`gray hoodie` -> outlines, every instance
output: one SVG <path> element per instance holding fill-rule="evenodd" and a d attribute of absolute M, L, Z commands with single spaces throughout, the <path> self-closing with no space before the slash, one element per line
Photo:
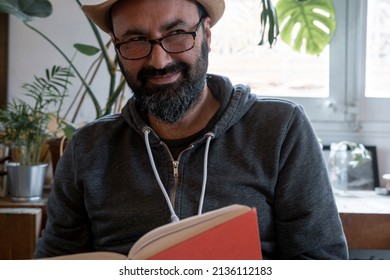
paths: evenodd
<path fill-rule="evenodd" d="M 170 222 L 172 215 L 180 219 L 232 204 L 242 204 L 257 208 L 263 258 L 268 259 L 344 259 L 348 258 L 345 238 L 327 174 L 325 162 L 316 136 L 301 106 L 286 100 L 256 97 L 249 88 L 241 85 L 233 87 L 227 78 L 209 75 L 208 85 L 214 96 L 222 103 L 215 122 L 207 127 L 204 133 L 174 160 L 169 150 L 138 113 L 134 100 L 130 99 L 120 114 L 104 117 L 81 128 L 71 140 L 57 166 L 53 187 L 47 205 L 48 219 L 35 253 L 35 257 L 45 257 L 98 250 L 113 251 L 126 254 L 137 239 L 154 228 Z"/>

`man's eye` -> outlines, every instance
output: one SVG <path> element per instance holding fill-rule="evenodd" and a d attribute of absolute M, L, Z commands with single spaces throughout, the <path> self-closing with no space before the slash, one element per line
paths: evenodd
<path fill-rule="evenodd" d="M 148 39 L 148 38 L 140 36 L 138 37 L 134 37 L 129 39 L 128 42 L 141 41 L 147 41 Z"/>
<path fill-rule="evenodd" d="M 186 33 L 187 31 L 179 29 L 180 30 L 175 30 L 169 33 L 168 35 L 172 35 Z"/>

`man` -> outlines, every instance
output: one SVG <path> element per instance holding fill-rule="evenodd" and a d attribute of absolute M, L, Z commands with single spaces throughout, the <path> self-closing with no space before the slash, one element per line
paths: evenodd
<path fill-rule="evenodd" d="M 108 0 L 99 5 L 84 6 L 84 12 L 103 30 L 109 33 L 116 45 L 122 72 L 134 94 L 120 114 L 105 117 L 83 127 L 71 140 L 57 167 L 52 191 L 48 203 L 48 220 L 34 257 L 45 257 L 97 250 L 115 251 L 126 254 L 137 239 L 147 232 L 166 223 L 233 204 L 242 204 L 257 208 L 262 250 L 264 259 L 347 259 L 347 251 L 345 239 L 329 182 L 323 156 L 315 134 L 301 107 L 288 101 L 273 99 L 257 99 L 246 86 L 233 86 L 227 78 L 206 74 L 211 40 L 211 27 L 217 23 L 224 11 L 224 0 Z"/>

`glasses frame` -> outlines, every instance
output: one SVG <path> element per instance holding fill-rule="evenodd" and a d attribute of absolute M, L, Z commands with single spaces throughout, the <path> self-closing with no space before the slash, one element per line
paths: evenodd
<path fill-rule="evenodd" d="M 153 49 L 154 45 L 156 45 L 156 44 L 161 46 L 165 52 L 172 54 L 176 54 L 186 52 L 194 48 L 195 45 L 197 33 L 204 19 L 204 17 L 202 16 L 196 26 L 195 30 L 191 32 L 183 32 L 169 35 L 156 39 L 143 39 L 139 40 L 139 39 L 135 40 L 131 39 L 123 42 L 119 42 L 115 43 L 115 47 L 118 51 L 122 58 L 126 60 L 137 60 L 142 59 L 148 57 L 151 53 Z M 139 41 L 144 41 L 149 43 L 149 51 L 147 55 L 137 58 L 127 58 L 123 56 L 120 49 L 121 45 L 131 42 L 137 42 Z M 166 49 L 163 44 L 163 40 L 164 40 L 171 37 L 181 35 L 187 35 L 185 34 L 192 35 L 193 39 L 193 43 L 191 47 L 187 48 L 186 50 L 173 52 Z"/>

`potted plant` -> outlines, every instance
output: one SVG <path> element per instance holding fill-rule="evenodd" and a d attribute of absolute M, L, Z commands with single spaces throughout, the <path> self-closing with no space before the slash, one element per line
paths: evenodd
<path fill-rule="evenodd" d="M 52 13 L 52 6 L 49 0 L 18 0 L 20 1 L 5 0 L 4 3 L 0 3 L 0 12 L 4 12 L 15 16 L 19 19 L 30 29 L 39 35 L 58 51 L 58 52 L 67 62 L 74 73 L 81 83 L 81 87 L 74 91 L 71 97 L 73 101 L 62 118 L 68 123 L 74 123 L 79 112 L 80 108 L 86 100 L 85 96 L 88 96 L 95 109 L 95 119 L 99 118 L 117 111 L 120 106 L 117 103 L 127 84 L 120 73 L 117 58 L 110 55 L 109 48 L 114 46 L 110 39 L 105 43 L 95 24 L 88 20 L 92 31 L 96 38 L 97 46 L 78 43 L 73 44 L 75 52 L 92 58 L 89 69 L 84 74 L 79 70 L 79 66 L 84 66 L 86 61 L 79 61 L 80 65 L 77 64 L 74 58 L 75 54 L 67 55 L 57 43 L 35 27 L 30 22 L 35 17 L 49 17 Z M 97 73 L 101 67 L 105 67 L 110 81 L 105 102 L 101 104 L 91 86 Z M 82 5 L 81 1 L 75 0 L 76 4 L 81 7 Z M 70 132 L 73 126 L 69 126 L 67 132 Z M 73 115 L 70 115 L 70 110 L 74 108 Z"/>
<path fill-rule="evenodd" d="M 48 143 L 49 144 L 52 160 L 53 172 L 54 172 L 59 158 L 67 142 L 72 136 L 74 132 L 80 124 L 85 122 L 77 120 L 80 109 L 87 100 L 91 101 L 95 111 L 95 119 L 99 118 L 112 113 L 118 112 L 122 108 L 121 96 L 124 94 L 126 82 L 119 70 L 118 60 L 110 55 L 109 48 L 114 46 L 110 39 L 105 43 L 95 24 L 88 20 L 92 31 L 96 38 L 97 46 L 90 45 L 79 43 L 73 45 L 75 52 L 91 58 L 90 66 L 84 74 L 79 70 L 79 66 L 85 66 L 86 60 L 80 61 L 78 65 L 75 60 L 76 54 L 67 55 L 58 44 L 39 30 L 29 23 L 35 17 L 49 17 L 52 13 L 52 6 L 49 0 L 20 0 L 18 1 L 6 0 L 0 3 L 0 12 L 4 12 L 15 16 L 23 22 L 26 26 L 44 39 L 69 63 L 70 67 L 80 82 L 80 88 L 74 89 L 70 97 L 72 99 L 69 108 L 65 108 L 65 113 L 61 116 L 60 129 L 56 135 L 58 137 L 52 137 Z M 106 68 L 109 81 L 109 86 L 107 89 L 107 95 L 104 102 L 98 100 L 97 95 L 92 88 L 96 74 L 102 67 Z M 78 0 L 75 0 L 75 4 L 81 7 L 82 3 Z"/>
<path fill-rule="evenodd" d="M 32 98 L 32 101 L 18 99 L 11 102 L 4 108 L 0 109 L 0 123 L 2 130 L 0 141 L 6 144 L 10 147 L 10 162 L 6 163 L 7 174 L 7 178 L 11 199 L 21 201 L 26 201 L 39 199 L 42 193 L 44 180 L 48 164 L 42 159 L 43 151 L 47 140 L 51 135 L 46 127 L 51 118 L 58 118 L 71 79 L 73 74 L 68 67 L 53 66 L 51 69 L 46 69 L 45 77 L 34 77 L 33 83 L 25 83 L 22 87 L 25 91 L 26 97 Z"/>

